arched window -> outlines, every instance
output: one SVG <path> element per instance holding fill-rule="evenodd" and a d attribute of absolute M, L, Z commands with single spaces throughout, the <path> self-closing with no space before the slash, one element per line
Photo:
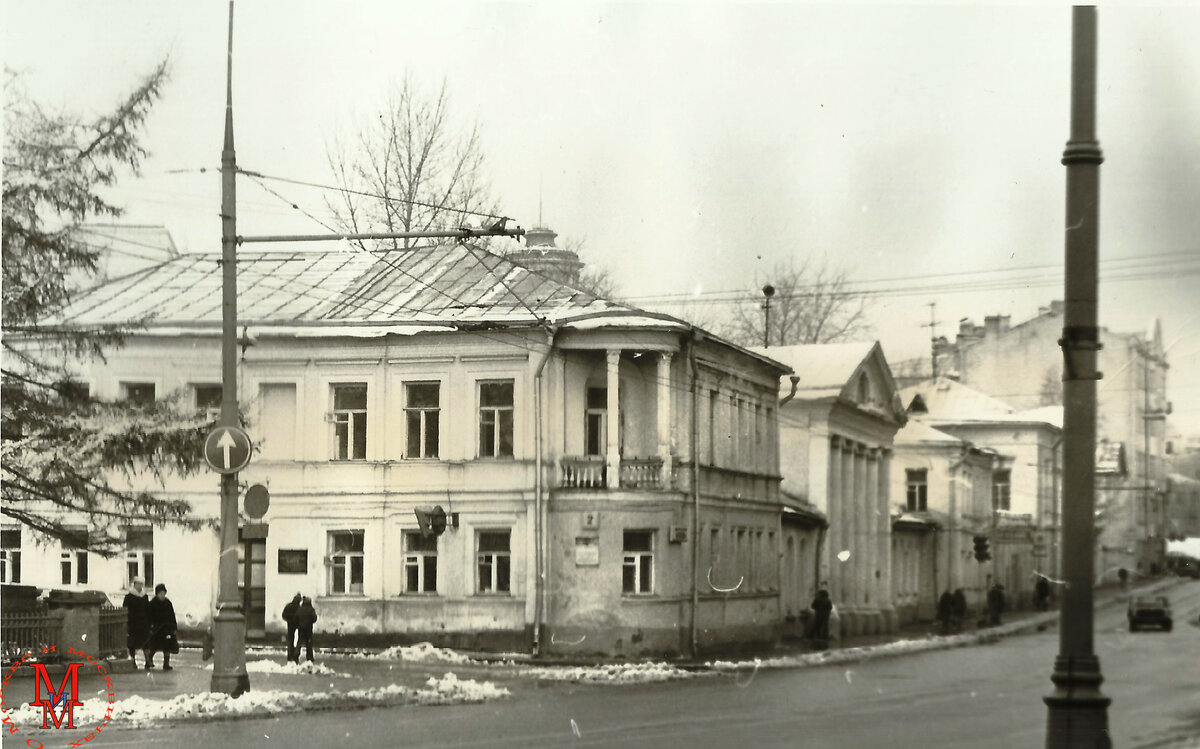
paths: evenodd
<path fill-rule="evenodd" d="M 870 400 L 870 384 L 869 379 L 866 373 L 863 373 L 859 376 L 857 388 L 857 401 L 860 403 L 868 403 Z"/>

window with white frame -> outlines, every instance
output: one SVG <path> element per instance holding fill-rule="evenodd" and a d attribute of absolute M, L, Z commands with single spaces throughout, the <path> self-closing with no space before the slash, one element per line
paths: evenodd
<path fill-rule="evenodd" d="M 479 456 L 492 458 L 513 457 L 513 428 L 514 410 L 513 406 L 514 386 L 512 379 L 507 381 L 479 382 Z"/>
<path fill-rule="evenodd" d="M 328 532 L 329 565 L 328 594 L 333 595 L 361 595 L 363 591 L 365 530 L 360 529 L 354 530 L 332 531 Z"/>
<path fill-rule="evenodd" d="M 210 421 L 215 421 L 220 417 L 223 392 L 222 386 L 218 384 L 192 384 L 194 406 L 197 412 L 201 413 Z"/>
<path fill-rule="evenodd" d="M 510 538 L 512 533 L 508 530 L 494 531 L 480 531 L 477 536 L 478 593 L 510 593 L 511 565 Z"/>
<path fill-rule="evenodd" d="M 333 460 L 365 460 L 367 439 L 367 385 L 362 383 L 331 384 L 332 410 L 328 416 L 332 425 L 333 453 Z"/>
<path fill-rule="evenodd" d="M 437 568 L 438 564 L 437 536 L 414 531 L 405 531 L 403 535 L 404 551 L 405 587 L 404 592 L 410 594 L 432 594 L 437 592 Z"/>
<path fill-rule="evenodd" d="M 120 382 L 120 396 L 122 400 L 127 401 L 140 406 L 148 406 L 153 404 L 156 398 L 156 387 L 154 383 L 140 382 Z"/>
<path fill-rule="evenodd" d="M 1000 469 L 993 471 L 992 486 L 992 502 L 993 510 L 998 510 L 1007 511 L 1011 510 L 1011 469 Z"/>
<path fill-rule="evenodd" d="M 21 584 L 21 530 L 17 528 L 0 530 L 0 582 L 11 584 Z"/>
<path fill-rule="evenodd" d="M 592 456 L 602 456 L 606 454 L 607 446 L 607 387 L 588 387 L 586 394 L 586 415 L 585 455 Z"/>
<path fill-rule="evenodd" d="M 405 383 L 405 412 L 407 436 L 406 458 L 439 458 L 440 423 L 440 384 L 436 382 L 430 383 Z"/>
<path fill-rule="evenodd" d="M 623 595 L 648 595 L 654 593 L 654 532 L 647 530 L 628 530 L 623 532 Z"/>
<path fill-rule="evenodd" d="M 928 492 L 927 469 L 906 469 L 906 489 L 907 511 L 912 512 L 922 512 L 927 510 Z"/>
<path fill-rule="evenodd" d="M 148 588 L 153 589 L 154 583 L 154 567 L 153 532 L 151 528 L 131 528 L 126 529 L 125 538 L 126 584 L 131 583 L 134 578 L 141 577 Z"/>
<path fill-rule="evenodd" d="M 63 585 L 83 585 L 89 583 L 89 566 L 90 556 L 86 548 L 88 540 L 87 530 L 78 530 L 72 532 L 69 539 L 63 540 L 60 556 L 60 580 Z"/>

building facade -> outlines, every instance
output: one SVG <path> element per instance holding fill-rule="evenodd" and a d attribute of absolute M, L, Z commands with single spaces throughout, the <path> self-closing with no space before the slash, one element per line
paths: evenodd
<path fill-rule="evenodd" d="M 687 652 L 752 643 L 769 644 L 779 637 L 782 530 L 777 434 L 779 378 L 788 368 L 670 318 L 615 305 L 475 247 L 460 243 L 382 252 L 289 252 L 239 253 L 239 399 L 256 452 L 239 482 L 268 488 L 271 502 L 263 517 L 240 517 L 239 574 L 249 637 L 275 636 L 285 629 L 278 613 L 297 591 L 313 598 L 326 642 L 385 643 L 425 640 L 456 647 L 622 655 Z M 85 325 L 128 321 L 154 310 L 152 322 L 101 361 L 81 362 L 78 383 L 99 399 L 180 398 L 201 411 L 220 403 L 220 267 L 212 256 L 187 255 L 106 284 L 75 301 L 63 322 Z M 108 561 L 79 548 L 41 547 L 26 529 L 4 526 L 5 571 L 27 584 L 121 590 L 135 574 L 167 585 L 184 629 L 206 629 L 215 597 L 217 534 L 131 524 L 123 556 Z M 144 476 L 132 482 L 187 501 L 201 519 L 218 515 L 218 477 L 202 472 L 157 486 Z M 440 507 L 448 517 L 444 533 L 429 532 L 417 515 Z"/>
<path fill-rule="evenodd" d="M 894 631 L 897 625 L 891 590 L 891 469 L 893 436 L 906 419 L 886 359 L 878 342 L 788 346 L 757 350 L 791 366 L 799 380 L 782 391 L 786 401 L 780 417 L 780 450 L 784 492 L 810 503 L 827 518 L 828 528 L 816 579 L 827 586 L 839 613 L 843 635 L 870 634 Z"/>

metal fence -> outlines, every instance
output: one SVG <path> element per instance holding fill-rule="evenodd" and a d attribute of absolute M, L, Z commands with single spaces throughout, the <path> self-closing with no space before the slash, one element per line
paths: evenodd
<path fill-rule="evenodd" d="M 32 653 L 42 661 L 52 661 L 58 658 L 53 655 L 44 654 L 44 649 L 52 647 L 57 651 L 60 639 L 64 615 L 62 611 L 50 611 L 42 607 L 32 609 L 13 611 L 4 611 L 0 621 L 0 629 L 3 633 L 3 654 L 5 663 L 25 653 Z"/>
<path fill-rule="evenodd" d="M 127 616 L 124 609 L 106 603 L 101 606 L 99 614 L 99 639 L 100 657 L 122 656 L 127 653 Z"/>

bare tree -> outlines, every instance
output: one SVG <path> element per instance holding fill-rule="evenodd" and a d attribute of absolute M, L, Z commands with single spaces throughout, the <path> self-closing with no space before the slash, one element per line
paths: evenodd
<path fill-rule="evenodd" d="M 495 213 L 494 205 L 484 173 L 484 158 L 478 122 L 463 130 L 455 129 L 450 112 L 450 97 L 445 80 L 433 95 L 426 95 L 414 82 L 408 74 L 383 107 L 347 144 L 339 136 L 328 151 L 327 158 L 342 191 L 336 199 L 326 201 L 344 232 L 405 232 L 458 227 L 479 222 L 472 212 Z M 388 241 L 384 246 L 411 246 L 415 240 Z"/>
<path fill-rule="evenodd" d="M 619 286 L 608 268 L 589 262 L 587 258 L 586 243 L 586 237 L 568 236 L 563 239 L 563 250 L 575 253 L 584 264 L 575 285 L 599 298 L 616 301 L 619 293 Z"/>
<path fill-rule="evenodd" d="M 866 319 L 867 298 L 849 289 L 850 282 L 846 271 L 824 258 L 817 260 L 810 258 L 798 264 L 794 262 L 777 264 L 765 282 L 774 287 L 775 293 L 770 302 L 769 340 L 771 345 L 829 343 L 850 340 L 869 331 Z M 766 315 L 763 307 L 764 295 L 757 289 L 735 306 L 727 331 L 734 341 L 750 346 L 763 346 Z"/>

